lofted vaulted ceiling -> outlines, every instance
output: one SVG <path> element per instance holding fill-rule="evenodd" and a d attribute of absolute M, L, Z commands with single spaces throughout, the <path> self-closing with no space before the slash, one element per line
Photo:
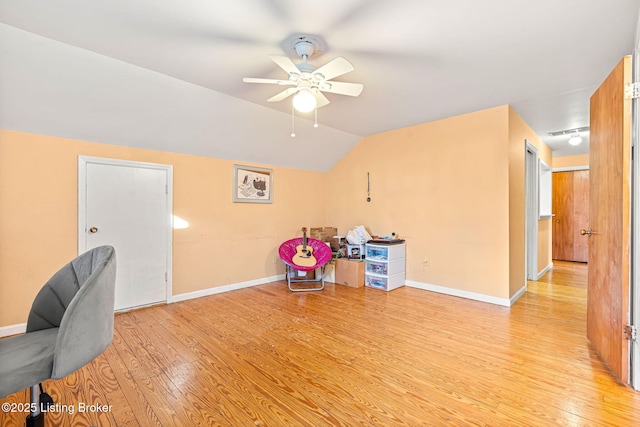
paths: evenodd
<path fill-rule="evenodd" d="M 623 56 L 632 52 L 640 0 L 483 0 L 340 0 L 312 1 L 290 0 L 93 0 L 0 0 L 0 127 L 107 143 L 321 171 L 327 171 L 364 136 L 505 104 L 510 104 L 554 151 L 554 155 L 588 153 L 588 139 L 576 148 L 566 145 L 567 137 L 550 137 L 547 133 L 589 125 L 589 96 Z M 364 92 L 357 98 L 328 94 L 330 104 L 318 110 L 319 129 L 312 128 L 313 115 L 295 117 L 296 138 L 290 137 L 292 123 L 290 99 L 274 104 L 265 101 L 282 89 L 275 86 L 243 83 L 242 77 L 287 78 L 284 72 L 271 61 L 268 54 L 286 54 L 282 41 L 296 34 L 318 35 L 326 41 L 327 50 L 309 62 L 319 66 L 341 55 L 351 62 L 356 70 L 335 80 L 364 83 Z"/>

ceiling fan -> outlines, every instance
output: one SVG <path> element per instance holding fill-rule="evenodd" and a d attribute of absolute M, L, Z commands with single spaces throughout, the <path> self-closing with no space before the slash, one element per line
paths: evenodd
<path fill-rule="evenodd" d="M 302 59 L 302 63 L 296 64 L 287 56 L 272 54 L 268 56 L 288 74 L 288 79 L 242 78 L 245 83 L 258 83 L 275 84 L 283 86 L 291 86 L 267 100 L 269 102 L 276 102 L 281 101 L 294 94 L 293 105 L 296 110 L 302 112 L 309 112 L 326 105 L 330 102 L 323 92 L 352 96 L 357 96 L 363 91 L 363 85 L 359 83 L 337 82 L 331 80 L 355 69 L 345 58 L 339 57 L 318 68 L 308 63 L 307 59 L 317 50 L 311 38 L 300 36 L 300 40 L 295 43 L 294 50 Z"/>

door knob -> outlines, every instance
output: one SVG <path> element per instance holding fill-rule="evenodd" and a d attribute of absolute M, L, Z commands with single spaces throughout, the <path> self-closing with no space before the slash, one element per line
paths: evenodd
<path fill-rule="evenodd" d="M 590 229 L 581 229 L 580 232 L 581 235 L 586 235 L 591 236 L 593 233 L 594 232 Z"/>
<path fill-rule="evenodd" d="M 94 226 L 92 227 L 88 230 L 92 233 L 96 233 L 98 230 L 98 228 Z"/>

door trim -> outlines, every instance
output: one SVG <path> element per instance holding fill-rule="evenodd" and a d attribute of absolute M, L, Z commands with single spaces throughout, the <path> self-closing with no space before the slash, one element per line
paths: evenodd
<path fill-rule="evenodd" d="M 636 98 L 631 101 L 631 121 L 632 171 L 631 214 L 632 222 L 631 253 L 632 251 L 631 262 L 630 298 L 630 324 L 635 326 L 636 330 L 640 327 L 640 156 L 637 151 L 640 144 L 640 99 Z M 629 369 L 631 386 L 636 390 L 640 391 L 640 339 L 630 343 L 630 365 Z M 634 49 L 632 57 L 632 83 L 640 82 L 640 14 L 636 26 L 636 33 Z"/>
<path fill-rule="evenodd" d="M 632 202 L 631 206 L 632 212 L 632 234 L 631 249 L 632 253 L 631 262 L 630 301 L 631 306 L 629 309 L 630 317 L 630 324 L 635 326 L 636 330 L 640 327 L 640 192 L 640 155 L 637 153 L 640 142 L 640 107 L 638 98 L 632 101 L 632 140 L 631 144 L 634 155 L 632 161 Z M 631 387 L 640 392 L 640 342 L 637 338 L 636 341 L 630 343 L 630 367 L 629 372 Z M 634 81 L 640 81 L 635 79 L 640 77 L 635 74 L 640 72 L 640 59 L 638 56 L 640 52 L 636 52 L 632 65 L 634 76 Z"/>
<path fill-rule="evenodd" d="M 172 254 L 173 204 L 173 166 L 169 165 L 116 159 L 86 156 L 78 156 L 78 254 L 84 253 L 87 249 L 84 237 L 87 231 L 85 226 L 87 218 L 87 212 L 86 208 L 87 198 L 86 190 L 87 178 L 87 164 L 93 164 L 162 170 L 166 172 L 166 191 L 167 195 L 166 216 L 172 220 L 167 223 L 166 273 L 167 271 L 166 284 L 166 292 L 165 303 L 168 303 L 172 298 Z"/>
<path fill-rule="evenodd" d="M 525 259 L 525 285 L 527 280 L 539 280 L 538 263 L 538 241 L 539 199 L 538 173 L 539 165 L 538 149 L 525 138 L 525 227 L 526 231 L 525 242 L 526 252 Z M 530 154 L 533 155 L 533 162 L 528 161 Z M 534 162 L 534 165 L 529 164 Z"/>

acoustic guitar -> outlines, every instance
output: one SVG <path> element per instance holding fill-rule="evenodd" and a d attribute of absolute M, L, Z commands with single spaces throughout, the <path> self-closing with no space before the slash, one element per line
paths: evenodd
<path fill-rule="evenodd" d="M 292 261 L 294 264 L 303 267 L 309 267 L 313 266 L 317 264 L 317 260 L 313 255 L 313 248 L 307 245 L 306 227 L 302 227 L 303 235 L 303 244 L 296 247 L 296 254 L 293 256 Z"/>

